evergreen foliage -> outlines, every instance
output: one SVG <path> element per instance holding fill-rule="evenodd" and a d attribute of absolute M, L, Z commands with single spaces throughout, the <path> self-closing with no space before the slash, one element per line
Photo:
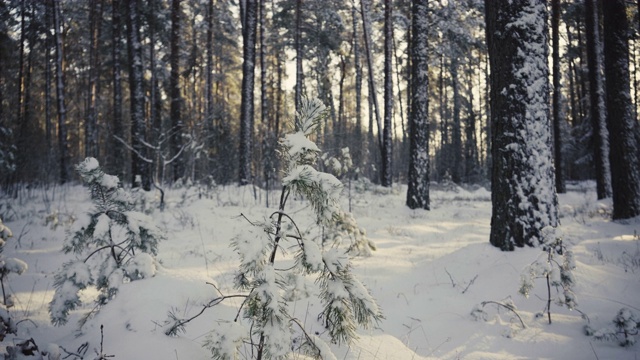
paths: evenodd
<path fill-rule="evenodd" d="M 268 220 L 263 222 L 251 222 L 251 227 L 234 239 L 233 246 L 240 256 L 239 270 L 235 278 L 235 288 L 244 292 L 244 295 L 220 296 L 205 305 L 205 309 L 232 297 L 244 297 L 236 318 L 231 322 L 221 322 L 210 334 L 206 345 L 211 351 L 214 359 L 236 359 L 243 343 L 251 344 L 256 358 L 280 358 L 292 352 L 300 352 L 317 359 L 335 359 L 324 340 L 306 331 L 302 321 L 295 318 L 290 309 L 290 302 L 310 296 L 308 277 L 314 278 L 323 307 L 318 317 L 326 329 L 330 342 L 347 343 L 356 338 L 356 330 L 359 326 L 367 328 L 375 325 L 382 317 L 382 313 L 366 288 L 352 273 L 348 252 L 354 249 L 354 243 L 345 248 L 337 236 L 323 244 L 300 229 L 294 220 L 284 209 L 291 195 L 302 197 L 310 203 L 316 218 L 316 223 L 338 233 L 361 232 L 351 215 L 340 208 L 339 200 L 342 184 L 336 177 L 314 169 L 320 150 L 309 138 L 325 115 L 325 106 L 318 100 L 302 100 L 294 131 L 281 140 L 283 162 L 286 166 L 278 211 L 272 213 Z M 165 332 L 171 336 L 184 329 L 184 325 L 193 319 L 179 319 L 171 313 L 171 320 Z M 371 246 L 368 240 L 355 248 Z"/>
<path fill-rule="evenodd" d="M 565 306 L 572 311 L 577 306 L 576 299 L 573 289 L 575 282 L 575 278 L 572 271 L 576 267 L 572 251 L 567 249 L 563 244 L 562 238 L 557 232 L 557 228 L 547 227 L 542 230 L 543 241 L 542 248 L 544 252 L 539 258 L 530 265 L 526 267 L 521 277 L 521 286 L 518 292 L 527 298 L 534 287 L 535 279 L 542 278 L 546 279 L 547 289 L 547 302 L 545 310 L 547 313 L 549 323 L 551 323 L 551 311 L 550 309 L 552 300 L 551 287 L 555 287 L 558 292 L 561 292 L 560 296 L 555 299 L 558 306 Z"/>
<path fill-rule="evenodd" d="M 163 232 L 157 227 L 149 216 L 133 210 L 132 196 L 122 188 L 118 178 L 104 173 L 95 158 L 87 158 L 75 167 L 89 189 L 94 207 L 89 214 L 75 223 L 63 245 L 63 252 L 75 254 L 75 258 L 64 264 L 55 276 L 55 293 L 48 309 L 53 325 L 62 325 L 67 322 L 69 312 L 82 304 L 78 292 L 90 286 L 95 286 L 100 293 L 95 300 L 95 308 L 82 320 L 85 321 L 96 310 L 115 296 L 122 283 L 154 276 L 156 269 L 155 258 L 158 242 L 164 238 Z"/>
<path fill-rule="evenodd" d="M 12 231 L 0 220 L 0 284 L 2 292 L 2 304 L 0 304 L 0 341 L 2 341 L 7 334 L 15 334 L 17 330 L 16 324 L 11 317 L 8 309 L 14 305 L 11 295 L 7 292 L 6 285 L 7 278 L 10 274 L 14 273 L 19 275 L 23 273 L 27 270 L 27 264 L 22 260 L 14 258 L 5 258 L 3 255 L 4 246 L 6 245 L 6 240 L 13 236 Z"/>
<path fill-rule="evenodd" d="M 593 335 L 596 340 L 609 341 L 619 341 L 620 346 L 627 347 L 634 345 L 636 341 L 635 336 L 640 332 L 640 317 L 638 314 L 627 308 L 622 308 L 614 318 L 612 322 L 614 326 L 613 328 L 607 327 L 594 332 Z"/>

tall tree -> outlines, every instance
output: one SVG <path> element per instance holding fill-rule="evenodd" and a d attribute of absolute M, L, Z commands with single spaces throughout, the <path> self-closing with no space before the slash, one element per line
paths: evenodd
<path fill-rule="evenodd" d="M 563 167 L 562 151 L 561 120 L 561 103 L 560 64 L 559 42 L 560 0 L 552 0 L 552 15 L 551 19 L 553 52 L 552 56 L 553 68 L 553 96 L 552 100 L 553 112 L 553 121 L 554 153 L 556 176 L 555 186 L 558 193 L 565 193 L 566 190 Z"/>
<path fill-rule="evenodd" d="M 52 0 L 53 6 L 54 30 L 55 42 L 56 64 L 56 89 L 57 101 L 58 123 L 58 134 L 59 160 L 60 171 L 59 182 L 63 184 L 69 180 L 68 168 L 69 156 L 69 146 L 67 136 L 67 122 L 66 117 L 67 113 L 65 97 L 65 84 L 63 64 L 63 58 L 62 27 L 60 19 L 61 14 L 60 9 L 60 2 Z"/>
<path fill-rule="evenodd" d="M 302 4 L 302 0 L 296 0 L 295 20 L 295 24 L 294 44 L 296 56 L 296 78 L 294 99 L 296 114 L 296 118 L 300 109 L 300 105 L 302 97 L 303 71 L 303 66 L 302 29 L 302 12 L 301 8 Z"/>
<path fill-rule="evenodd" d="M 146 155 L 147 151 L 145 146 L 146 138 L 146 123 L 144 107 L 143 74 L 143 69 L 142 46 L 140 40 L 140 28 L 139 7 L 138 0 L 132 0 L 127 2 L 127 34 L 129 69 L 130 107 L 131 127 L 131 146 L 132 150 L 131 161 L 131 165 L 132 187 L 142 186 L 143 190 L 150 190 L 151 185 L 149 169 L 149 160 Z M 136 179 L 139 175 L 141 182 L 139 185 Z"/>
<path fill-rule="evenodd" d="M 381 148 L 382 152 L 381 156 L 382 162 L 381 185 L 389 188 L 392 184 L 392 129 L 393 103 L 393 71 L 392 66 L 393 46 L 392 48 L 393 40 L 392 5 L 391 0 L 385 0 L 384 31 L 384 72 L 385 76 L 384 91 L 384 118 L 383 141 Z"/>
<path fill-rule="evenodd" d="M 182 102 L 180 79 L 180 55 L 181 49 L 180 45 L 181 33 L 181 20 L 182 16 L 181 5 L 181 0 L 172 0 L 171 21 L 171 33 L 170 84 L 170 94 L 171 102 L 170 109 L 171 125 L 170 146 L 172 158 L 177 156 L 181 153 L 182 143 L 182 136 L 184 125 L 181 112 Z M 174 181 L 184 176 L 185 167 L 183 159 L 177 158 L 173 163 L 173 177 Z"/>
<path fill-rule="evenodd" d="M 606 113 L 603 78 L 601 73 L 602 69 L 602 45 L 600 41 L 599 21 L 598 10 L 596 4 L 596 0 L 585 0 L 587 58 L 589 78 L 590 114 L 592 127 L 593 131 L 592 135 L 594 147 L 594 160 L 595 166 L 597 198 L 603 199 L 611 196 L 611 172 L 609 160 L 609 134 L 606 125 Z"/>
<path fill-rule="evenodd" d="M 89 57 L 89 75 L 87 101 L 87 113 L 85 121 L 85 156 L 90 157 L 98 157 L 98 119 L 97 104 L 99 73 L 99 44 L 101 31 L 101 24 L 103 17 L 103 0 L 91 2 L 89 18 L 90 25 L 89 34 L 90 38 Z"/>
<path fill-rule="evenodd" d="M 604 30 L 604 58 L 606 85 L 606 96 L 607 122 L 610 138 L 616 140 L 610 142 L 610 160 L 613 196 L 613 219 L 624 219 L 634 217 L 640 214 L 640 162 L 638 158 L 638 146 L 635 134 L 637 125 L 633 116 L 630 93 L 629 54 L 628 39 L 630 35 L 630 30 L 626 12 L 626 0 L 607 0 L 602 3 Z"/>
<path fill-rule="evenodd" d="M 548 97 L 549 79 L 547 33 L 547 9 L 545 0 L 525 0 L 501 1 L 485 0 L 487 45 L 490 59 L 492 160 L 492 213 L 490 243 L 504 251 L 527 245 L 536 246 L 542 239 L 541 229 L 547 226 L 557 226 L 557 199 L 554 187 L 554 169 L 551 161 L 552 155 L 550 150 L 551 140 Z"/>
<path fill-rule="evenodd" d="M 121 37 L 121 18 L 122 4 L 120 0 L 112 0 L 112 92 L 113 96 L 112 101 L 112 135 L 111 145 L 113 153 L 113 157 L 111 163 L 115 174 L 125 174 L 125 169 L 124 167 L 126 155 L 118 138 L 124 139 L 123 114 L 122 79 L 122 70 L 120 49 Z"/>
<path fill-rule="evenodd" d="M 242 76 L 241 105 L 239 147 L 239 184 L 246 185 L 252 181 L 251 162 L 251 151 L 253 138 L 254 100 L 254 93 L 255 73 L 257 20 L 259 0 L 246 0 L 244 7 L 243 36 L 243 57 Z"/>
<path fill-rule="evenodd" d="M 414 0 L 412 6 L 412 30 L 413 36 L 411 46 L 412 71 L 411 78 L 411 110 L 409 114 L 410 146 L 410 160 L 408 176 L 408 186 L 406 203 L 409 208 L 413 209 L 420 208 L 430 210 L 429 191 L 429 148 L 428 91 L 429 87 L 428 76 L 428 0 Z"/>

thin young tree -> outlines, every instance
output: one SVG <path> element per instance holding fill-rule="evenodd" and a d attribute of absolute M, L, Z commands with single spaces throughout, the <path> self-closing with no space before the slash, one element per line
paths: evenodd
<path fill-rule="evenodd" d="M 412 209 L 420 208 L 430 210 L 429 187 L 429 151 L 428 90 L 429 86 L 428 77 L 428 0 L 414 0 L 412 4 L 412 31 L 413 35 L 411 47 L 412 68 L 411 81 L 411 110 L 409 114 L 410 144 L 410 160 L 408 177 L 407 206 Z"/>
<path fill-rule="evenodd" d="M 635 132 L 637 125 L 633 116 L 630 92 L 629 58 L 629 50 L 628 43 L 630 31 L 629 23 L 626 12 L 626 0 L 607 0 L 602 3 L 604 26 L 604 58 L 606 85 L 607 122 L 610 138 L 615 140 L 610 143 L 610 160 L 613 196 L 613 219 L 626 219 L 640 215 L 640 162 L 638 158 L 638 148 Z"/>
<path fill-rule="evenodd" d="M 547 226 L 558 226 L 557 199 L 554 184 L 554 169 L 552 164 L 551 139 L 548 98 L 549 80 L 547 33 L 547 10 L 545 0 L 525 0 L 501 1 L 485 0 L 486 30 L 490 62 L 492 159 L 492 213 L 490 243 L 504 251 L 510 251 L 517 247 L 540 245 L 543 240 L 541 230 Z"/>

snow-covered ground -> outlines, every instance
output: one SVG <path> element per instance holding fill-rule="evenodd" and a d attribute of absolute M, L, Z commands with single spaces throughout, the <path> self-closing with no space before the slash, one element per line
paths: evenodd
<path fill-rule="evenodd" d="M 405 207 L 406 187 L 400 186 L 388 191 L 372 186 L 357 190 L 354 185 L 351 192 L 352 213 L 378 247 L 371 257 L 354 259 L 354 270 L 380 304 L 386 318 L 375 329 L 359 330 L 360 339 L 350 345 L 332 346 L 338 359 L 636 359 L 640 358 L 640 344 L 624 349 L 615 342 L 597 341 L 583 333 L 587 321 L 580 313 L 552 304 L 552 324 L 535 315 L 545 309 L 546 282 L 539 278 L 529 299 L 518 294 L 522 269 L 537 259 L 542 250 L 529 248 L 503 253 L 489 244 L 491 205 L 489 192 L 483 188 L 469 189 L 435 186 L 431 190 L 432 211 L 412 210 Z M 167 359 L 194 360 L 211 358 L 210 352 L 202 346 L 210 331 L 233 318 L 241 300 L 230 300 L 206 311 L 203 315 L 187 325 L 185 333 L 168 338 L 162 329 L 170 311 L 181 317 L 191 317 L 202 309 L 202 305 L 216 296 L 215 284 L 224 294 L 233 294 L 233 275 L 239 261 L 229 242 L 248 224 L 245 218 L 260 220 L 273 213 L 279 192 L 269 192 L 271 208 L 265 207 L 265 191 L 248 187 L 218 187 L 200 196 L 195 188 L 169 190 L 166 211 L 154 210 L 151 215 L 168 236 L 159 246 L 159 270 L 156 277 L 124 284 L 117 296 L 78 332 L 77 320 L 93 306 L 91 302 L 71 314 L 69 323 L 61 327 L 51 326 L 47 309 L 53 294 L 53 273 L 72 256 L 60 252 L 70 218 L 90 209 L 88 190 L 78 185 L 60 188 L 32 189 L 17 199 L 1 198 L 0 215 L 14 234 L 5 247 L 4 256 L 22 259 L 30 266 L 22 276 L 10 275 L 7 289 L 14 294 L 16 304 L 10 311 L 18 322 L 19 336 L 5 338 L 1 347 L 32 337 L 41 348 L 53 342 L 74 353 L 84 342 L 89 342 L 86 358 L 93 358 L 97 350 L 120 359 Z M 596 201 L 594 185 L 590 182 L 571 185 L 568 194 L 559 195 L 564 242 L 574 251 L 577 266 L 575 291 L 579 310 L 588 316 L 592 329 L 607 327 L 623 306 L 640 314 L 640 218 L 617 223 L 610 220 L 611 201 Z M 319 303 L 314 296 L 295 304 L 293 311 L 312 331 L 322 335 L 323 329 L 316 324 Z M 514 313 L 490 303 L 485 304 L 486 320 L 476 320 L 470 313 L 483 301 L 512 302 L 526 325 L 524 329 Z M 307 226 L 313 221 L 304 201 L 293 199 L 288 209 Z M 344 208 L 348 210 L 349 196 L 345 190 Z M 58 220 L 57 228 L 46 218 Z M 101 324 L 105 333 L 101 345 Z M 82 294 L 90 299 L 90 290 Z"/>

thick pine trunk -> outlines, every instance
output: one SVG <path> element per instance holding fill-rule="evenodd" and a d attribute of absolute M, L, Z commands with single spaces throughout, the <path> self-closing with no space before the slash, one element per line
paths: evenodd
<path fill-rule="evenodd" d="M 557 226 L 557 200 L 555 190 L 554 169 L 552 165 L 551 139 L 548 98 L 549 80 L 547 37 L 547 12 L 545 0 L 515 0 L 510 2 L 486 0 L 487 40 L 491 66 L 492 158 L 492 213 L 490 243 L 504 251 L 527 245 L 534 246 L 543 241 L 541 230 L 547 226 Z"/>
<path fill-rule="evenodd" d="M 241 100 L 241 110 L 239 144 L 239 184 L 244 185 L 248 184 L 252 181 L 251 162 L 252 134 L 253 130 L 252 127 L 254 115 L 254 108 L 253 104 L 254 96 L 256 45 L 257 13 L 258 9 L 258 0 L 247 0 L 245 4 L 245 27 L 243 30 L 243 56 Z"/>
<path fill-rule="evenodd" d="M 597 198 L 600 199 L 611 197 L 611 172 L 609 160 L 609 134 L 606 125 L 606 113 L 603 78 L 601 73 L 602 63 L 601 45 L 599 32 L 599 20 L 596 3 L 596 0 L 585 0 L 587 58 L 589 77 L 590 113 L 593 132 L 594 155 L 597 190 Z"/>
<path fill-rule="evenodd" d="M 610 141 L 610 160 L 613 196 L 613 219 L 624 219 L 634 217 L 640 214 L 640 162 L 638 158 L 638 147 L 635 135 L 637 125 L 633 118 L 630 94 L 630 89 L 628 37 L 630 33 L 629 25 L 626 15 L 626 2 L 622 0 L 608 0 L 603 2 L 604 32 L 604 58 L 606 85 L 607 124 L 610 136 L 614 141 Z"/>
<path fill-rule="evenodd" d="M 411 45 L 412 73 L 410 81 L 411 103 L 411 110 L 409 114 L 410 144 L 410 160 L 408 176 L 408 186 L 406 204 L 411 209 L 420 208 L 430 210 L 429 187 L 429 147 L 428 90 L 429 86 L 428 79 L 428 0 L 414 0 L 412 7 L 412 30 L 413 36 Z"/>

